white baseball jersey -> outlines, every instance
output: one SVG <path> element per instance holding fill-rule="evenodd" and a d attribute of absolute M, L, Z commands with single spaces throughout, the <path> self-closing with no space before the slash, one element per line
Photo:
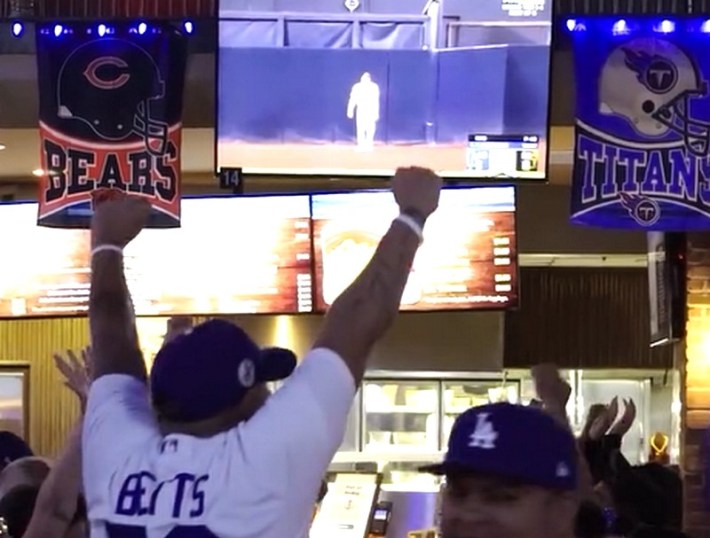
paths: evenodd
<path fill-rule="evenodd" d="M 307 536 L 313 508 L 321 481 L 343 438 L 347 418 L 356 390 L 353 378 L 343 360 L 331 350 L 317 349 L 309 353 L 294 373 L 253 417 L 230 431 L 205 439 L 182 435 L 161 435 L 150 403 L 147 384 L 127 375 L 108 375 L 97 379 L 91 387 L 83 431 L 83 480 L 93 538 L 303 538 Z"/>
<path fill-rule="evenodd" d="M 349 106 L 354 108 L 357 119 L 363 121 L 378 121 L 380 116 L 380 90 L 378 85 L 373 82 L 361 82 L 355 84 L 351 90 Z"/>

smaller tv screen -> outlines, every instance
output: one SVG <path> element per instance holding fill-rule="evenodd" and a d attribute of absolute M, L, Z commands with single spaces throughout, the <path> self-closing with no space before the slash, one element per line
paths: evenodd
<path fill-rule="evenodd" d="M 151 315 L 295 313 L 312 311 L 310 215 L 309 196 L 232 197 L 187 199 L 183 201 L 182 228 L 165 230 L 147 229 L 126 248 L 124 255 L 125 272 L 137 315 Z M 14 232 L 2 237 L 3 267 L 0 276 L 0 318 L 79 315 L 87 313 L 90 281 L 90 245 L 88 231 L 44 228 L 36 226 L 37 204 L 0 204 L 0 227 Z"/>
<path fill-rule="evenodd" d="M 518 276 L 514 187 L 504 186 L 443 190 L 438 211 L 430 217 L 425 230 L 425 240 L 416 256 L 400 308 L 406 311 L 501 309 L 517 306 L 518 301 Z M 360 192 L 358 193 L 313 195 L 312 202 L 315 272 L 315 310 L 324 312 L 345 288 L 354 281 L 370 260 L 380 240 L 398 213 L 397 206 L 390 192 Z"/>
<path fill-rule="evenodd" d="M 649 307 L 650 321 L 650 346 L 654 347 L 669 344 L 683 338 L 685 334 L 686 257 L 685 252 L 686 239 L 684 233 L 649 232 L 647 236 L 648 254 Z"/>

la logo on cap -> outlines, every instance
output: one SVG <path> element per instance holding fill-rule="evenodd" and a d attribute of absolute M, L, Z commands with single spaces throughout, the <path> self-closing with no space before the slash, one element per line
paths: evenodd
<path fill-rule="evenodd" d="M 246 388 L 250 388 L 254 385 L 255 381 L 255 366 L 254 362 L 250 359 L 245 359 L 239 366 L 238 371 L 238 375 L 239 381 L 242 386 Z"/>
<path fill-rule="evenodd" d="M 570 472 L 569 468 L 567 464 L 563 462 L 559 462 L 557 466 L 556 472 L 556 476 L 559 478 L 564 478 L 569 476 Z"/>
<path fill-rule="evenodd" d="M 489 413 L 479 413 L 477 416 L 476 426 L 473 432 L 470 436 L 469 443 L 469 448 L 479 448 L 487 450 L 495 449 L 498 436 L 498 432 L 494 428 L 493 424 L 489 419 Z"/>

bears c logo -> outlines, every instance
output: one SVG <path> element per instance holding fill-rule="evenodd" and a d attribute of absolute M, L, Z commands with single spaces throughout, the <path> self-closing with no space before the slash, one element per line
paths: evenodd
<path fill-rule="evenodd" d="M 129 82 L 131 77 L 128 63 L 120 58 L 109 56 L 97 58 L 89 63 L 83 74 L 88 81 L 94 86 L 100 89 L 107 90 L 114 90 L 120 88 Z"/>

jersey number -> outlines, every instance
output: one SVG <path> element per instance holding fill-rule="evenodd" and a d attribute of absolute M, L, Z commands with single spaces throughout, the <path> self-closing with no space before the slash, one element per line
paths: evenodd
<path fill-rule="evenodd" d="M 178 526 L 171 530 L 164 538 L 219 538 L 205 526 Z M 145 527 L 111 524 L 107 523 L 106 527 L 107 533 L 109 538 L 147 538 L 147 531 Z"/>

